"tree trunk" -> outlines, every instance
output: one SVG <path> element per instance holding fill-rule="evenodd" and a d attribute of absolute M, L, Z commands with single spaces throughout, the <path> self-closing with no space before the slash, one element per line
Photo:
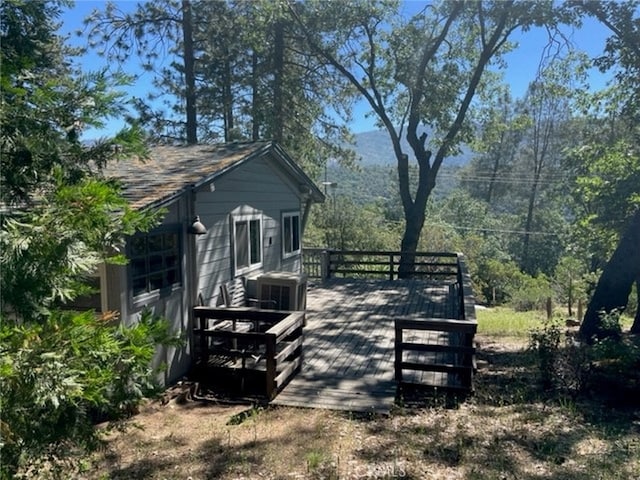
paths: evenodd
<path fill-rule="evenodd" d="M 640 210 L 639 208 L 632 217 L 630 222 L 616 249 L 608 262 L 605 266 L 588 307 L 580 331 L 580 335 L 589 341 L 595 336 L 599 338 L 611 334 L 601 326 L 601 312 L 609 313 L 617 309 L 624 309 L 627 305 L 633 282 L 640 278 Z M 638 315 L 632 330 L 637 331 L 640 327 L 638 323 Z"/>
<path fill-rule="evenodd" d="M 183 16 L 182 23 L 184 56 L 185 82 L 186 120 L 186 138 L 187 144 L 197 144 L 197 127 L 196 104 L 195 81 L 195 66 L 193 40 L 193 29 L 191 4 L 190 0 L 182 0 L 182 12 Z"/>
<path fill-rule="evenodd" d="M 425 214 L 424 209 L 417 208 L 415 207 L 405 214 L 406 221 L 405 230 L 401 243 L 401 249 L 402 253 L 399 268 L 399 278 L 410 278 L 415 270 L 415 258 L 418 245 L 425 218 Z"/>
<path fill-rule="evenodd" d="M 274 71 L 273 80 L 273 126 L 272 137 L 275 142 L 282 143 L 284 134 L 284 107 L 283 94 L 284 68 L 284 25 L 282 20 L 278 19 L 274 26 L 274 41 L 273 64 Z"/>
<path fill-rule="evenodd" d="M 227 47 L 225 48 L 223 89 L 224 131 L 225 141 L 228 142 L 232 141 L 232 137 L 234 126 L 233 108 L 232 79 L 231 58 Z"/>
<path fill-rule="evenodd" d="M 523 252 L 520 267 L 526 272 L 532 275 L 536 273 L 533 269 L 530 260 L 530 255 L 529 251 L 530 247 L 530 238 L 532 229 L 534 212 L 540 175 L 539 170 L 536 168 L 533 185 L 532 185 L 528 203 L 528 207 L 525 228 L 525 233 L 523 243 Z"/>
<path fill-rule="evenodd" d="M 260 138 L 260 133 L 261 121 L 260 108 L 259 77 L 259 73 L 258 71 L 259 67 L 258 54 L 254 50 L 252 53 L 252 81 L 251 85 L 252 91 L 252 140 L 257 142 Z"/>

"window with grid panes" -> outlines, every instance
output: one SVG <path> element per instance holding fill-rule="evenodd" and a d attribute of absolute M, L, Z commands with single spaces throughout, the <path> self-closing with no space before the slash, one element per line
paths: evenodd
<path fill-rule="evenodd" d="M 162 232 L 153 234 L 134 236 L 130 242 L 130 267 L 133 295 L 134 297 L 152 292 L 175 287 L 181 285 L 179 232 Z"/>

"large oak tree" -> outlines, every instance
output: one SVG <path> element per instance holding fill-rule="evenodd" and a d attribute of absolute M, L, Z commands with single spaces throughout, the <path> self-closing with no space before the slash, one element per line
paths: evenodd
<path fill-rule="evenodd" d="M 427 202 L 435 186 L 438 173 L 445 159 L 454 153 L 470 131 L 467 119 L 472 103 L 489 67 L 497 64 L 509 47 L 508 38 L 517 30 L 555 21 L 551 2 L 519 2 L 512 1 L 456 1 L 434 2 L 406 20 L 397 13 L 398 4 L 385 1 L 360 1 L 323 8 L 321 2 L 304 2 L 291 10 L 315 52 L 339 72 L 367 103 L 379 124 L 386 130 L 392 143 L 398 174 L 398 185 L 405 221 L 401 247 L 403 254 L 400 267 L 400 276 L 405 277 L 412 274 L 416 250 L 424 223 Z M 417 164 L 418 179 L 416 188 L 412 189 L 410 174 L 412 162 Z M 405 135 L 411 150 L 406 152 L 401 141 Z"/>

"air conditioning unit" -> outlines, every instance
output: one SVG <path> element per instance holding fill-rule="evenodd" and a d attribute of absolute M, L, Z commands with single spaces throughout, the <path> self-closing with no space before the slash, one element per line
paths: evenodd
<path fill-rule="evenodd" d="M 269 301 L 274 302 L 274 308 L 279 310 L 298 311 L 306 310 L 307 275 L 291 272 L 275 271 L 260 275 L 257 279 L 257 287 L 259 299 L 262 302 Z"/>

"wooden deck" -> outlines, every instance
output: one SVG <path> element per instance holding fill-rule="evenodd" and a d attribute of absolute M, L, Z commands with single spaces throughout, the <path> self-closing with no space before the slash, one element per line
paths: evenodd
<path fill-rule="evenodd" d="M 303 365 L 300 371 L 271 403 L 281 405 L 385 413 L 389 412 L 395 400 L 397 383 L 394 378 L 394 319 L 399 317 L 420 319 L 431 318 L 459 318 L 459 295 L 456 284 L 418 280 L 357 280 L 333 278 L 322 283 L 310 285 L 307 298 L 306 325 L 304 329 Z M 404 340 L 425 343 L 448 343 L 450 334 L 439 332 L 413 332 Z M 428 382 L 446 385 L 451 381 L 449 373 L 417 372 L 417 381 L 424 381 L 424 375 L 432 375 Z M 425 342 L 427 335 L 442 337 Z"/>

